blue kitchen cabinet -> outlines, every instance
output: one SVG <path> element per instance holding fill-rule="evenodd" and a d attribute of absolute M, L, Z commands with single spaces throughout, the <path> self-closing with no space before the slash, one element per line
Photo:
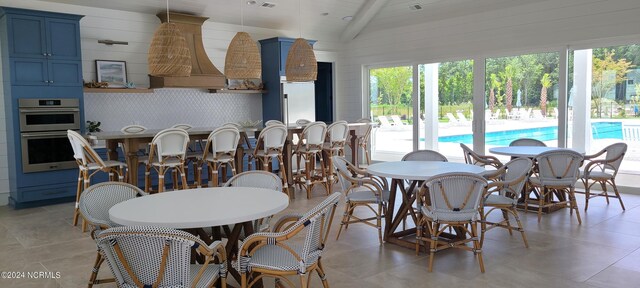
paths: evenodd
<path fill-rule="evenodd" d="M 84 122 L 83 107 L 81 43 L 80 30 L 80 19 L 84 16 L 5 7 L 0 7 L 0 51 L 4 89 L 0 92 L 4 99 L 5 119 L 7 138 L 7 153 L 10 193 L 9 204 L 16 208 L 23 208 L 71 201 L 75 200 L 78 168 L 53 170 L 44 172 L 24 172 L 22 168 L 22 147 L 20 125 L 18 99 L 26 98 L 37 99 L 54 99 L 71 98 L 79 100 L 80 114 L 80 123 Z M 28 133 L 52 133 L 48 131 L 31 131 Z"/>
<path fill-rule="evenodd" d="M 284 80 L 286 65 L 286 61 L 289 51 L 295 40 L 291 38 L 277 37 L 259 40 L 261 48 L 262 72 L 262 78 L 264 89 L 268 92 L 262 94 L 262 102 L 263 122 L 273 119 L 283 121 L 282 87 L 280 83 Z M 312 47 L 315 44 L 316 40 L 307 40 Z"/>

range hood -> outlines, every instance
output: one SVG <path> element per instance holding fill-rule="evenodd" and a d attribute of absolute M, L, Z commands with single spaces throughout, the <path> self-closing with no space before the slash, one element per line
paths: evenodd
<path fill-rule="evenodd" d="M 169 18 L 170 22 L 176 24 L 185 38 L 190 50 L 192 66 L 191 75 L 187 77 L 163 76 L 154 76 L 150 75 L 150 88 L 192 88 L 215 89 L 221 89 L 225 87 L 226 78 L 211 62 L 205 51 L 202 39 L 202 24 L 209 18 L 179 13 L 169 12 Z M 163 12 L 156 14 L 163 24 L 167 21 L 167 12 Z"/>

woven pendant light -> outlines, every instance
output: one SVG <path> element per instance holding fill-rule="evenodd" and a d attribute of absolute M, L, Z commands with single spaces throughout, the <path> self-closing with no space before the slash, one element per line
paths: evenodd
<path fill-rule="evenodd" d="M 191 52 L 183 35 L 178 28 L 176 24 L 170 23 L 168 17 L 168 0 L 167 2 L 167 22 L 161 24 L 155 32 L 152 39 L 148 54 L 149 74 L 155 76 L 190 76 L 192 68 L 191 61 Z"/>
<path fill-rule="evenodd" d="M 286 62 L 285 73 L 287 81 L 296 82 L 300 82 L 315 81 L 317 78 L 317 61 L 313 50 L 308 41 L 302 38 L 297 38 L 289 50 Z"/>
<path fill-rule="evenodd" d="M 317 64 L 315 55 L 313 49 L 306 40 L 302 38 L 301 5 L 299 0 L 299 15 L 300 37 L 295 40 L 288 53 L 286 61 L 285 71 L 286 81 L 293 82 L 302 82 L 315 81 L 317 78 Z"/>
<path fill-rule="evenodd" d="M 229 45 L 225 59 L 224 75 L 229 79 L 261 79 L 262 75 L 261 64 L 261 57 L 260 52 L 256 43 L 250 36 L 248 33 L 244 32 L 243 13 L 243 0 L 240 1 L 242 31 L 236 34 Z"/>

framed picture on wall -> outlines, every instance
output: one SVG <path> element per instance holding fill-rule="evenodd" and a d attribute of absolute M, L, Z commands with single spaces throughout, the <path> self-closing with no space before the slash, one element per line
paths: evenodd
<path fill-rule="evenodd" d="M 108 88 L 122 88 L 126 87 L 127 82 L 126 63 L 125 61 L 109 60 L 95 60 L 96 66 L 97 82 L 105 82 L 109 83 Z"/>

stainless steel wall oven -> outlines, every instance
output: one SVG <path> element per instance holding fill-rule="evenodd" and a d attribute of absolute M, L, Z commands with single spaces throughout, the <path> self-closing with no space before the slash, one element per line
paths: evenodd
<path fill-rule="evenodd" d="M 78 99 L 19 99 L 20 129 L 23 173 L 69 169 L 77 167 L 76 163 L 73 157 L 73 151 L 66 133 L 66 129 L 80 131 L 80 112 Z"/>

